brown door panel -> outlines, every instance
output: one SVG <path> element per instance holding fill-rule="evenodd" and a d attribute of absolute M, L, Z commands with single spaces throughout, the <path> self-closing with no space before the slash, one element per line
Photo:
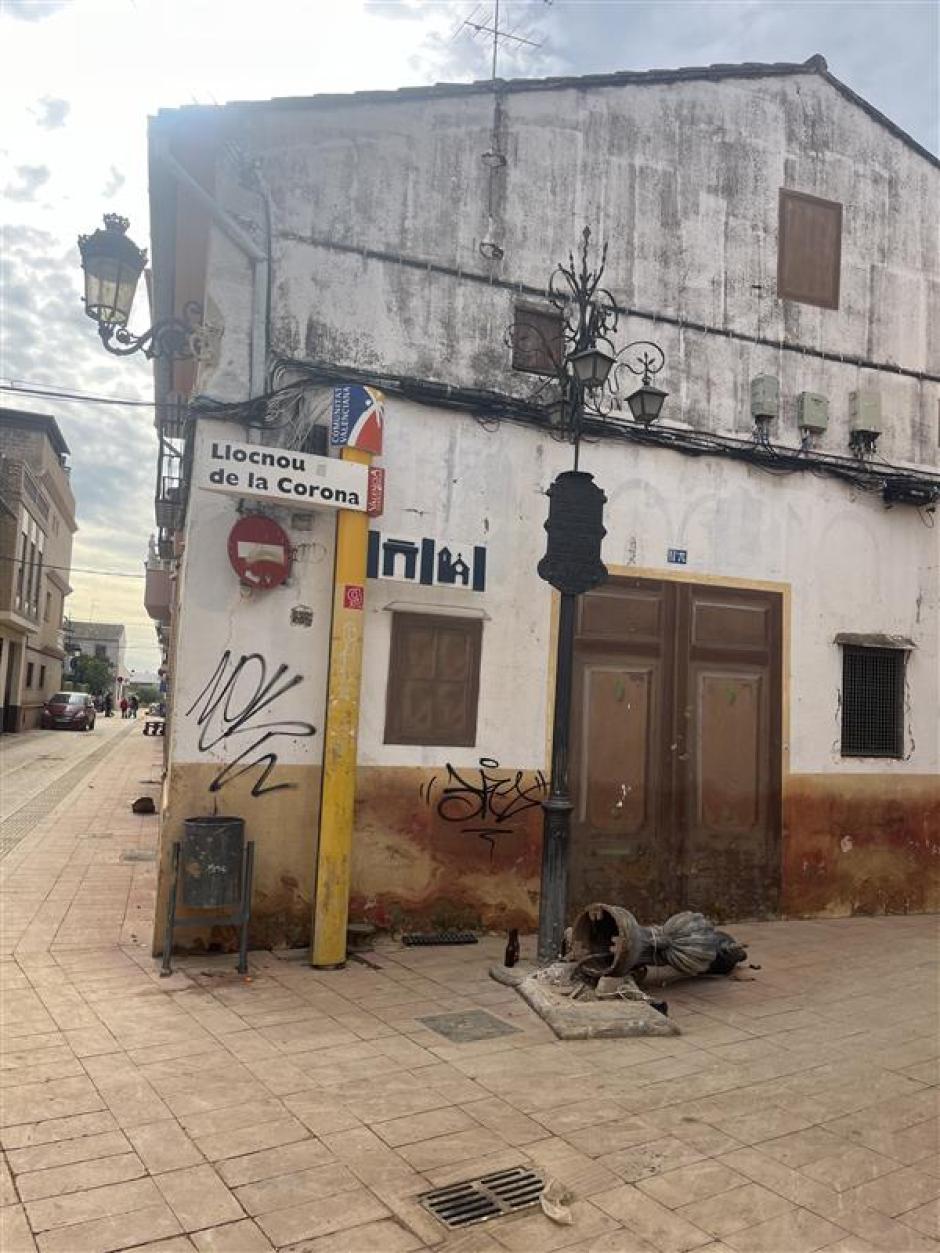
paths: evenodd
<path fill-rule="evenodd" d="M 718 918 L 764 914 L 776 909 L 779 887 L 780 793 L 781 607 L 776 593 L 628 578 L 613 580 L 581 601 L 574 677 L 571 776 L 574 803 L 568 896 L 572 911 L 597 898 L 627 906 L 645 921 L 657 921 L 681 908 L 697 908 Z"/>
<path fill-rule="evenodd" d="M 671 864 L 676 856 L 675 831 L 667 819 L 672 802 L 672 774 L 669 765 L 673 695 L 671 654 L 668 643 L 675 629 L 675 589 L 672 583 L 634 579 L 613 581 L 581 600 L 574 678 L 571 777 L 574 805 L 569 880 L 570 906 L 575 909 L 600 899 L 627 904 L 644 917 L 654 917 L 673 893 Z"/>
<path fill-rule="evenodd" d="M 779 894 L 780 783 L 781 601 L 776 593 L 706 585 L 686 585 L 680 598 L 676 647 L 677 689 L 685 694 L 680 714 L 676 818 L 682 833 L 680 867 L 682 907 L 700 910 L 718 919 L 765 915 L 776 910 Z"/>
<path fill-rule="evenodd" d="M 663 897 L 662 850 L 669 833 L 664 825 L 663 736 L 663 660 L 631 659 L 608 655 L 588 655 L 577 667 L 575 681 L 574 743 L 577 747 L 571 763 L 574 838 L 572 845 L 570 892 L 577 909 L 594 900 L 630 901 L 640 910 L 652 909 Z"/>
<path fill-rule="evenodd" d="M 681 865 L 683 907 L 699 910 L 717 919 L 761 915 L 775 909 L 777 896 L 777 828 L 772 777 L 774 762 L 769 751 L 771 711 L 770 684 L 765 669 L 694 662 L 689 671 L 690 713 L 681 768 L 683 846 Z"/>

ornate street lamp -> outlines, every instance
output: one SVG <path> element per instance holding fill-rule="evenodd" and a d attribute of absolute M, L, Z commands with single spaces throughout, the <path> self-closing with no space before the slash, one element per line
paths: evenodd
<path fill-rule="evenodd" d="M 624 357 L 621 363 L 633 374 L 642 376 L 641 386 L 627 398 L 633 419 L 647 427 L 658 418 L 668 393 L 651 385 L 653 375 L 658 374 L 665 364 L 664 354 L 657 344 L 646 341 L 637 341 L 623 349 L 623 353 L 630 353 L 636 350 L 632 361 L 628 355 Z"/>
<path fill-rule="evenodd" d="M 184 307 L 184 318 L 164 318 L 138 337 L 130 333 L 127 326 L 138 283 L 147 261 L 147 254 L 127 236 L 128 220 L 116 214 L 105 214 L 104 228 L 78 238 L 85 287 L 83 300 L 86 314 L 96 322 L 103 345 L 110 353 L 123 356 L 142 351 L 147 359 L 199 357 L 204 338 L 201 305 L 191 301 Z"/>
<path fill-rule="evenodd" d="M 658 417 L 667 394 L 650 384 L 665 362 L 658 345 L 642 341 L 615 352 L 612 341 L 619 315 L 611 294 L 600 285 L 606 264 L 607 246 L 603 247 L 598 268 L 588 267 L 590 229 L 584 228 L 579 266 L 570 254 L 568 267 L 559 263 L 549 282 L 549 299 L 561 315 L 564 350 L 555 375 L 560 394 L 559 428 L 574 445 L 574 468 L 558 475 L 548 491 L 547 550 L 538 565 L 538 574 L 560 593 L 549 795 L 543 803 L 544 815 L 539 914 L 538 959 L 543 964 L 556 960 L 561 952 L 567 913 L 567 880 L 572 804 L 569 787 L 569 753 L 574 647 L 578 597 L 607 580 L 607 571 L 601 559 L 605 495 L 591 475 L 578 469 L 580 442 L 586 417 L 603 420 L 621 406 L 615 378 L 621 367 L 642 378 L 641 387 L 627 399 L 634 418 L 646 426 Z"/>
<path fill-rule="evenodd" d="M 595 344 L 573 354 L 567 359 L 570 368 L 582 388 L 592 391 L 606 383 L 615 359 L 614 355 L 602 344 Z"/>

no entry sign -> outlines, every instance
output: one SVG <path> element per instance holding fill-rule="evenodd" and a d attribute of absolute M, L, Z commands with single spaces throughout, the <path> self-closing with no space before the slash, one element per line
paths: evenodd
<path fill-rule="evenodd" d="M 256 589 L 269 590 L 282 584 L 291 572 L 291 548 L 288 536 L 280 525 L 266 515 L 252 514 L 240 518 L 233 527 L 228 538 L 228 554 L 231 565 L 242 583 Z"/>

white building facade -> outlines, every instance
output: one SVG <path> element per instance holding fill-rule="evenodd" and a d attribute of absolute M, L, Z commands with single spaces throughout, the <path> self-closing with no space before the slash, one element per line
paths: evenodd
<path fill-rule="evenodd" d="M 65 634 L 66 647 L 73 658 L 82 655 L 105 661 L 111 668 L 113 681 L 112 696 L 116 703 L 123 696 L 128 676 L 126 664 L 126 631 L 123 624 L 106 623 L 71 619 L 67 622 Z"/>
<path fill-rule="evenodd" d="M 605 584 L 580 603 L 575 658 L 569 903 L 613 899 L 650 921 L 683 906 L 725 917 L 923 910 L 937 906 L 934 866 L 940 838 L 939 546 L 931 508 L 940 490 L 940 273 L 934 211 L 940 189 L 937 160 L 834 80 L 819 57 L 803 66 L 754 66 L 434 88 L 183 110 L 156 118 L 151 132 L 154 278 L 159 314 L 202 303 L 211 344 L 198 364 L 158 372 L 158 387 L 190 394 L 188 501 L 179 529 L 162 882 L 184 817 L 222 812 L 242 815 L 256 844 L 255 943 L 305 941 L 314 897 L 333 597 L 336 509 L 284 487 L 267 500 L 207 479 L 222 447 L 249 444 L 301 459 L 328 455 L 333 387 L 369 383 L 385 392 L 384 511 L 371 519 L 365 596 L 350 916 L 395 926 L 533 926 L 553 698 L 556 601 L 538 575 L 550 482 L 571 464 L 571 446 L 553 436 L 544 365 L 510 330 L 537 324 L 553 340 L 548 275 L 577 248 L 583 226 L 608 247 L 605 281 L 620 311 L 616 347 L 652 339 L 667 359 L 657 380 L 669 394 L 660 421 L 647 431 L 623 410 L 581 447 L 581 465 L 606 492 Z M 240 582 L 226 548 L 235 522 L 260 511 L 289 537 L 290 577 L 268 591 Z"/>

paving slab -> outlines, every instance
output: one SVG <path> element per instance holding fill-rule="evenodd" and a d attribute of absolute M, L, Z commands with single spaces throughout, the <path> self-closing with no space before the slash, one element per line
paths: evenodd
<path fill-rule="evenodd" d="M 369 967 L 314 972 L 303 953 L 252 953 L 250 982 L 236 976 L 231 955 L 181 957 L 174 978 L 162 981 L 150 952 L 157 820 L 128 812 L 143 777 L 159 778 L 161 747 L 131 727 L 75 775 L 68 801 L 36 813 L 0 862 L 2 1045 L 0 1076 L 0 1235 L 4 1252 L 76 1253 L 131 1249 L 236 1253 L 295 1248 L 310 1253 L 393 1253 L 442 1248 L 451 1253 L 580 1249 L 587 1253 L 797 1253 L 940 1250 L 937 1221 L 940 1192 L 940 1025 L 935 964 L 940 941 L 937 918 L 913 916 L 735 924 L 760 970 L 739 978 L 675 982 L 662 991 L 681 1036 L 560 1041 L 517 995 L 487 977 L 506 941 L 493 936 L 463 950 L 410 950 L 380 939 Z M 529 1212 L 451 1234 L 419 1202 L 426 1190 L 519 1165 L 567 1185 L 575 1196 L 570 1227 Z M 23 775 L 16 786 L 29 803 L 38 793 Z M 71 773 L 78 761 L 44 764 Z"/>

